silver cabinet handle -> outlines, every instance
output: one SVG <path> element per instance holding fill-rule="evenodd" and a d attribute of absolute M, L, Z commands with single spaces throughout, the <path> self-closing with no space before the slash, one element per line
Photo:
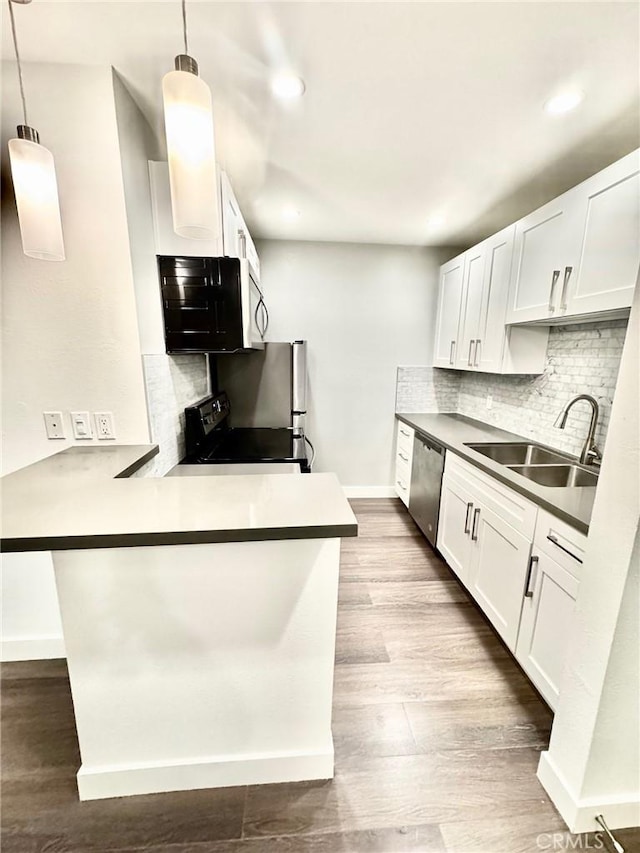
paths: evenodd
<path fill-rule="evenodd" d="M 473 522 L 472 526 L 471 537 L 472 541 L 477 541 L 478 537 L 477 536 L 477 526 L 480 516 L 480 512 L 481 512 L 480 508 L 475 508 L 473 514 Z"/>
<path fill-rule="evenodd" d="M 464 530 L 465 534 L 469 534 L 470 531 L 469 526 L 469 522 L 470 512 L 473 507 L 473 503 L 469 502 L 467 505 L 465 520 L 465 525 Z"/>
<path fill-rule="evenodd" d="M 473 366 L 472 350 L 474 346 L 475 342 L 472 338 L 469 343 L 468 364 L 468 366 Z"/>
<path fill-rule="evenodd" d="M 399 453 L 400 458 L 407 462 L 409 461 L 408 457 L 407 457 L 400 452 Z"/>
<path fill-rule="evenodd" d="M 527 576 L 525 584 L 525 598 L 533 598 L 533 588 L 530 586 L 533 570 L 535 566 L 536 568 L 540 557 L 532 555 L 530 559 L 528 569 Z"/>
<path fill-rule="evenodd" d="M 454 363 L 455 341 L 455 340 L 451 340 L 450 354 L 450 358 L 449 362 L 452 366 Z"/>
<path fill-rule="evenodd" d="M 566 293 L 567 295 L 567 287 L 573 270 L 574 269 L 570 266 L 565 267 L 563 284 L 561 296 L 560 306 L 560 310 L 566 310 L 567 308 Z"/>
<path fill-rule="evenodd" d="M 477 367 L 479 366 L 479 354 L 481 347 L 481 343 L 482 343 L 481 339 L 477 339 L 476 341 L 476 345 L 474 359 L 474 366 Z"/>
<path fill-rule="evenodd" d="M 401 428 L 400 429 L 400 433 L 406 437 L 410 437 L 410 433 Z"/>
<path fill-rule="evenodd" d="M 574 554 L 568 549 L 561 544 L 558 540 L 557 537 L 552 534 L 548 534 L 546 538 L 555 545 L 567 554 L 580 563 L 583 562 L 581 558 Z"/>
<path fill-rule="evenodd" d="M 240 249 L 242 259 L 246 259 L 247 255 L 247 243 L 246 234 L 243 228 L 239 228 L 237 232 L 240 244 Z"/>
<path fill-rule="evenodd" d="M 405 491 L 407 490 L 407 487 L 399 480 L 396 481 L 398 486 Z"/>
<path fill-rule="evenodd" d="M 557 284 L 560 274 L 560 270 L 554 270 L 553 273 L 551 286 L 549 300 L 548 308 L 549 312 L 554 312 L 554 296 L 555 288 Z"/>

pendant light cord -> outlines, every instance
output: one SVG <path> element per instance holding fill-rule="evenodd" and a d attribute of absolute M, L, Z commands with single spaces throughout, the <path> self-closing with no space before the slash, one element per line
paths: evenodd
<path fill-rule="evenodd" d="M 185 54 L 189 56 L 187 37 L 187 29 L 186 6 L 186 0 L 181 0 L 182 10 L 183 26 L 184 42 L 184 46 Z M 8 1 L 11 2 L 11 0 Z"/>
<path fill-rule="evenodd" d="M 24 88 L 22 73 L 21 61 L 19 53 L 14 15 L 12 0 L 7 0 L 9 8 L 12 34 L 18 70 L 19 84 L 20 92 L 22 103 L 25 126 L 28 126 L 26 102 Z M 186 23 L 185 25 L 185 40 L 186 38 Z M 183 8 L 184 6 L 184 0 L 183 1 Z"/>

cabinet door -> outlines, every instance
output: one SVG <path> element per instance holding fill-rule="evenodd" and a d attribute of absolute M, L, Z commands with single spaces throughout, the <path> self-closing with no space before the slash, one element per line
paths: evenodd
<path fill-rule="evenodd" d="M 244 223 L 242 215 L 227 175 L 223 172 L 221 176 L 221 190 L 222 212 L 224 254 L 229 257 L 245 257 L 242 244 L 242 235 Z"/>
<path fill-rule="evenodd" d="M 471 535 L 473 546 L 469 576 L 470 591 L 511 651 L 515 651 L 525 581 L 531 546 L 531 541 L 515 530 L 494 512 L 482 504 L 474 506 L 471 527 Z"/>
<path fill-rule="evenodd" d="M 464 263 L 464 255 L 460 255 L 441 267 L 438 306 L 436 325 L 434 358 L 433 365 L 439 367 L 454 368 L 458 342 L 458 332 L 461 306 Z"/>
<path fill-rule="evenodd" d="M 578 315 L 626 308 L 631 306 L 640 263 L 640 185 L 639 152 L 636 151 L 596 175 L 577 188 L 582 207 L 581 253 L 573 284 L 569 284 L 560 306 L 563 316 Z"/>
<path fill-rule="evenodd" d="M 485 244 L 482 243 L 465 253 L 462 303 L 460 315 L 460 338 L 455 361 L 455 366 L 460 369 L 473 370 L 479 333 L 483 292 L 485 260 Z"/>
<path fill-rule="evenodd" d="M 168 163 L 164 162 L 149 161 L 149 172 L 156 255 L 166 256 L 199 257 L 216 257 L 222 255 L 222 235 L 217 240 L 196 240 L 184 238 L 177 235 L 173 228 L 173 223 L 169 180 Z"/>
<path fill-rule="evenodd" d="M 531 594 L 525 597 L 517 643 L 516 658 L 550 706 L 555 710 L 559 695 L 563 670 L 573 619 L 574 606 L 580 584 L 573 576 L 542 551 L 536 550 L 532 560 L 532 569 L 527 591 Z"/>
<path fill-rule="evenodd" d="M 555 317 L 559 304 L 565 268 L 576 266 L 576 248 L 571 239 L 575 232 L 575 199 L 569 191 L 516 223 L 515 230 L 514 260 L 511 278 L 506 323 L 514 323 L 536 321 Z"/>
<path fill-rule="evenodd" d="M 511 266 L 513 255 L 515 226 L 512 225 L 485 241 L 485 260 L 480 317 L 474 355 L 474 367 L 482 371 L 491 372 L 500 372 L 503 365 L 503 356 L 507 335 L 505 324 Z"/>
<path fill-rule="evenodd" d="M 442 484 L 437 537 L 437 546 L 448 564 L 463 582 L 468 586 L 469 561 L 471 549 L 470 524 L 473 511 L 473 498 L 470 493 L 454 479 L 445 475 Z"/>

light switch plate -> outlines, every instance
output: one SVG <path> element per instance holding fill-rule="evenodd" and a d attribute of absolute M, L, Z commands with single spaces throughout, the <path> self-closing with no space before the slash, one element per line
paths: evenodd
<path fill-rule="evenodd" d="M 91 440 L 93 437 L 89 412 L 70 412 L 74 438 L 80 440 Z"/>
<path fill-rule="evenodd" d="M 65 437 L 63 420 L 61 412 L 43 412 L 47 437 L 49 439 L 64 439 Z"/>
<path fill-rule="evenodd" d="M 96 412 L 94 415 L 97 433 L 97 438 L 100 440 L 111 440 L 115 439 L 115 432 L 113 414 L 110 412 Z"/>

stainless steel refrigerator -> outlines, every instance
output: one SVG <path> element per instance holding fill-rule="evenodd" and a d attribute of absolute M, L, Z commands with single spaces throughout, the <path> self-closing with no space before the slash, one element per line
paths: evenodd
<path fill-rule="evenodd" d="M 217 373 L 218 389 L 227 393 L 231 406 L 230 422 L 232 427 L 288 427 L 304 438 L 307 380 L 307 341 L 265 343 L 264 350 L 217 356 Z"/>

